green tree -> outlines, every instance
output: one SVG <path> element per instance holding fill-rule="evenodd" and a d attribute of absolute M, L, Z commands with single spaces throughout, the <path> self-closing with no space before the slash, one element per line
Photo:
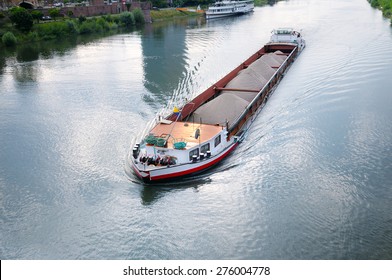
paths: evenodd
<path fill-rule="evenodd" d="M 33 26 L 33 18 L 31 14 L 25 9 L 21 7 L 15 7 L 10 10 L 10 19 L 15 25 L 17 29 L 23 32 L 27 32 L 31 30 Z"/>
<path fill-rule="evenodd" d="M 43 14 L 42 12 L 38 10 L 35 10 L 31 12 L 31 14 L 33 18 L 33 19 L 37 21 L 38 24 L 41 18 L 42 20 Z"/>
<path fill-rule="evenodd" d="M 382 10 L 383 15 L 386 17 L 392 18 L 392 0 L 368 0 L 371 6 L 379 9 Z"/>
<path fill-rule="evenodd" d="M 120 14 L 120 22 L 121 22 L 123 26 L 128 27 L 135 25 L 135 19 L 133 14 L 129 12 L 124 12 Z"/>
<path fill-rule="evenodd" d="M 11 32 L 6 32 L 2 37 L 2 41 L 5 46 L 12 46 L 16 45 L 17 41 L 17 40 L 13 33 Z"/>
<path fill-rule="evenodd" d="M 153 0 L 151 1 L 153 6 L 156 7 L 160 8 L 164 8 L 168 6 L 167 2 L 164 0 Z"/>
<path fill-rule="evenodd" d="M 173 6 L 176 7 L 182 7 L 184 5 L 185 1 L 186 0 L 174 0 L 173 2 Z"/>
<path fill-rule="evenodd" d="M 78 19 L 79 23 L 80 24 L 81 24 L 87 20 L 87 18 L 86 17 L 81 15 L 81 17 L 80 15 Z"/>
<path fill-rule="evenodd" d="M 5 26 L 5 19 L 4 21 L 5 17 L 5 16 L 3 12 L 0 12 L 0 29 L 4 24 Z"/>
<path fill-rule="evenodd" d="M 126 2 L 126 5 L 125 3 L 128 13 L 130 11 L 131 3 L 130 2 Z"/>
<path fill-rule="evenodd" d="M 54 19 L 56 19 L 60 14 L 60 9 L 56 8 L 53 8 L 49 9 L 49 15 Z"/>
<path fill-rule="evenodd" d="M 132 13 L 134 17 L 136 25 L 137 24 L 144 24 L 145 22 L 144 14 L 143 13 L 141 9 L 139 8 L 137 8 L 133 10 Z"/>

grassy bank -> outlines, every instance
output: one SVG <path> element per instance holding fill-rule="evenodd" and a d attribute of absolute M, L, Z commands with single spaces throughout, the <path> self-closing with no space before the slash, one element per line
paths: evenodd
<path fill-rule="evenodd" d="M 31 12 L 20 10 L 23 8 L 18 8 L 18 12 L 23 13 L 23 16 L 16 17 L 11 11 L 6 15 L 0 15 L 0 45 L 7 47 L 11 47 L 17 45 L 30 42 L 34 42 L 64 38 L 77 35 L 113 33 L 131 28 L 144 23 L 144 14 L 140 9 L 136 9 L 131 12 L 124 12 L 120 14 L 99 16 L 97 17 L 87 18 L 82 16 L 78 18 L 64 17 L 57 20 L 46 21 L 38 20 L 33 21 L 29 16 Z"/>
<path fill-rule="evenodd" d="M 186 11 L 180 11 L 173 9 L 165 9 L 163 10 L 151 10 L 150 15 L 151 13 L 151 18 L 153 22 L 166 20 L 170 20 L 175 18 L 186 17 L 195 16 L 193 17 L 202 16 L 204 15 L 201 13 L 192 12 Z"/>
<path fill-rule="evenodd" d="M 63 38 L 76 35 L 97 34 L 111 34 L 144 24 L 144 15 L 140 9 L 136 9 L 131 12 L 126 12 L 114 15 L 106 15 L 88 18 L 84 17 L 75 18 L 67 17 L 63 17 L 49 21 L 35 20 L 31 23 L 31 27 L 25 27 L 26 22 L 18 23 L 11 20 L 11 13 L 0 15 L 0 46 L 10 47 L 26 43 L 36 42 Z M 203 16 L 199 13 L 186 11 L 178 11 L 174 9 L 163 9 L 158 11 L 152 10 L 151 17 L 154 22 L 183 17 L 192 17 Z"/>
<path fill-rule="evenodd" d="M 255 0 L 254 3 L 255 6 L 263 6 L 268 4 L 272 2 L 276 2 L 275 1 L 261 0 Z"/>
<path fill-rule="evenodd" d="M 392 23 L 392 0 L 368 0 L 371 6 L 379 9 L 382 11 L 383 15 L 384 16 L 391 19 L 391 25 Z"/>

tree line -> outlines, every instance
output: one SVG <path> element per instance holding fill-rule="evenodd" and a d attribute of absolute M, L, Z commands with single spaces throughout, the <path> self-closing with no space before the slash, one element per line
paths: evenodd
<path fill-rule="evenodd" d="M 94 33 L 101 33 L 142 24 L 145 22 L 144 15 L 141 9 L 135 9 L 132 11 L 114 15 L 105 15 L 97 17 L 87 18 L 83 16 L 75 18 L 70 14 L 57 21 L 56 19 L 60 17 L 60 10 L 56 8 L 48 10 L 52 21 L 42 23 L 43 14 L 38 10 L 27 10 L 21 7 L 12 7 L 6 14 L 0 13 L 0 34 L 2 43 L 6 46 L 11 46 L 15 45 L 19 42 L 30 42 L 60 38 L 66 36 Z"/>
<path fill-rule="evenodd" d="M 384 16 L 392 19 L 392 0 L 368 0 L 368 1 L 371 5 L 371 6 L 379 9 L 383 11 L 382 12 Z M 391 19 L 391 23 L 392 25 L 392 21 Z"/>

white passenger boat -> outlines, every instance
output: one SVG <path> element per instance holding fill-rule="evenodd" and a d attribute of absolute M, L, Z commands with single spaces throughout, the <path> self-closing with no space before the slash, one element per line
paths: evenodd
<path fill-rule="evenodd" d="M 228 74 L 192 100 L 164 115 L 160 112 L 135 142 L 127 159 L 128 163 L 138 177 L 148 182 L 164 180 L 170 180 L 202 172 L 218 163 L 231 153 L 244 138 L 246 132 L 289 66 L 305 46 L 305 42 L 300 33 L 292 29 L 286 28 L 274 30 L 269 42 Z"/>
<path fill-rule="evenodd" d="M 218 1 L 216 2 L 208 8 L 205 14 L 206 15 L 206 19 L 210 19 L 230 16 L 235 15 L 248 13 L 254 10 L 254 0 L 230 0 L 228 1 Z"/>

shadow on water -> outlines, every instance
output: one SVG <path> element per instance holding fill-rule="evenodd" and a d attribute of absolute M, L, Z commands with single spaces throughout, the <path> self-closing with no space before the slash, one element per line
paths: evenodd
<path fill-rule="evenodd" d="M 175 192 L 182 191 L 192 188 L 196 190 L 201 186 L 205 185 L 210 184 L 212 180 L 209 175 L 212 173 L 214 168 L 206 172 L 196 175 L 175 180 L 158 182 L 156 183 L 147 183 L 137 177 L 132 170 L 130 163 L 126 160 L 124 167 L 124 171 L 129 181 L 133 186 L 139 186 L 141 190 L 140 192 L 141 200 L 143 205 L 151 205 L 164 196 L 164 195 Z"/>
<path fill-rule="evenodd" d="M 140 193 L 143 205 L 152 205 L 161 198 L 170 193 L 188 190 L 192 189 L 197 192 L 200 187 L 211 184 L 213 180 L 211 176 L 218 173 L 225 172 L 233 168 L 235 168 L 238 164 L 230 162 L 229 160 L 225 159 L 224 160 L 208 170 L 199 174 L 171 181 L 156 183 L 145 183 L 139 180 L 134 177 L 130 180 L 136 183 L 142 185 L 141 193 Z"/>
<path fill-rule="evenodd" d="M 5 66 L 5 64 L 1 61 L 9 57 L 16 57 L 18 62 L 29 62 L 41 59 L 49 59 L 55 56 L 62 56 L 67 54 L 71 50 L 75 48 L 79 45 L 83 45 L 91 43 L 100 39 L 106 37 L 117 34 L 125 33 L 129 33 L 135 31 L 135 29 L 129 29 L 123 32 L 116 32 L 101 34 L 94 34 L 79 36 L 73 36 L 60 39 L 27 43 L 22 44 L 17 46 L 13 48 L 7 48 L 4 53 L 0 54 L 0 73 Z"/>
<path fill-rule="evenodd" d="M 167 22 L 158 22 L 151 25 L 145 25 L 143 30 L 142 43 L 144 78 L 144 85 L 150 94 L 144 96 L 144 101 L 154 107 L 158 104 L 166 104 L 178 87 L 179 81 L 186 76 L 189 61 L 188 57 L 187 34 L 187 30 L 190 26 L 195 27 L 205 24 L 201 18 L 185 18 Z"/>
<path fill-rule="evenodd" d="M 137 185 L 141 187 L 140 193 L 142 204 L 146 206 L 153 204 L 161 198 L 168 194 L 181 191 L 192 189 L 196 191 L 202 186 L 209 185 L 214 180 L 210 177 L 216 174 L 224 172 L 229 170 L 238 166 L 238 163 L 230 161 L 229 159 L 225 159 L 208 170 L 202 172 L 202 173 L 168 181 L 163 181 L 155 183 L 149 183 L 145 182 L 138 178 L 136 176 L 130 169 L 129 165 L 125 167 L 125 172 L 129 180 L 133 185 Z M 233 154 L 228 157 L 236 157 Z"/>
<path fill-rule="evenodd" d="M 210 183 L 211 179 L 204 174 L 199 176 L 194 176 L 175 181 L 158 183 L 153 184 L 141 183 L 143 186 L 140 193 L 142 202 L 143 205 L 147 206 L 153 204 L 166 195 L 171 193 L 183 191 L 191 189 L 197 191 L 199 187 Z"/>
<path fill-rule="evenodd" d="M 0 75 L 4 73 L 4 70 L 6 66 L 6 61 L 5 57 L 0 55 Z"/>

